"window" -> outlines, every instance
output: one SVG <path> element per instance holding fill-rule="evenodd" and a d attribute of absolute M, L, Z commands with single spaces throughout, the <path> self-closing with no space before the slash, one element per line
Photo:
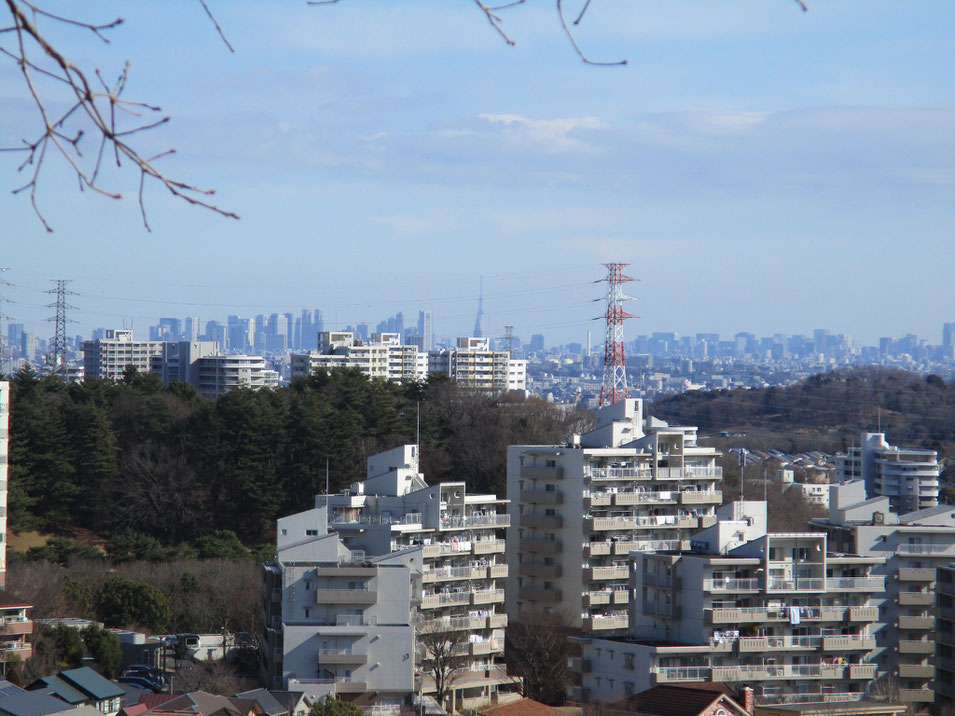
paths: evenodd
<path fill-rule="evenodd" d="M 624 653 L 624 669 L 629 670 L 634 670 L 634 653 Z M 630 684 L 631 689 L 634 684 Z"/>
<path fill-rule="evenodd" d="M 308 591 L 311 589 L 311 584 L 310 580 L 305 580 L 304 584 L 305 586 L 305 590 Z"/>
<path fill-rule="evenodd" d="M 629 697 L 633 695 L 634 691 L 634 682 L 624 682 L 623 686 L 624 688 L 624 692 L 625 696 Z"/>
<path fill-rule="evenodd" d="M 304 615 L 306 619 L 309 618 L 310 618 L 310 608 L 306 607 L 304 610 Z"/>
<path fill-rule="evenodd" d="M 545 491 L 548 492 L 556 492 L 556 485 L 552 484 L 546 484 L 545 487 Z"/>
<path fill-rule="evenodd" d="M 318 534 L 318 530 L 316 529 L 306 529 L 306 536 L 317 536 Z"/>

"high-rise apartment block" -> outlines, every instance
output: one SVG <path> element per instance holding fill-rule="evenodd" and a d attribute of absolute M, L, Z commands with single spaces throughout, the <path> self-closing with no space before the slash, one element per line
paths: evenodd
<path fill-rule="evenodd" d="M 106 330 L 104 338 L 83 342 L 84 364 L 84 376 L 115 381 L 122 379 L 126 366 L 131 366 L 141 372 L 149 372 L 151 357 L 160 353 L 163 345 L 163 341 L 134 341 L 132 330 L 111 330 Z"/>
<path fill-rule="evenodd" d="M 939 468 L 936 451 L 895 447 L 887 443 L 883 433 L 862 433 L 860 446 L 852 446 L 846 455 L 836 455 L 837 474 L 839 481 L 863 479 L 868 497 L 888 496 L 893 510 L 900 512 L 916 511 L 936 506 L 938 502 L 939 488 Z"/>
<path fill-rule="evenodd" d="M 458 339 L 455 347 L 430 351 L 428 355 L 428 373 L 445 373 L 460 385 L 473 389 L 493 391 L 524 390 L 526 386 L 526 361 L 512 359 L 507 351 L 497 351 L 491 350 L 488 337 L 464 337 Z"/>
<path fill-rule="evenodd" d="M 720 508 L 720 522 L 695 536 L 689 550 L 653 553 L 632 552 L 633 596 L 630 634 L 616 638 L 579 637 L 583 655 L 575 665 L 581 673 L 581 697 L 610 702 L 658 685 L 703 682 L 744 683 L 754 688 L 757 703 L 843 702 L 861 700 L 879 669 L 872 659 L 884 578 L 872 573 L 884 558 L 829 553 L 825 533 L 766 533 L 766 503 L 732 503 Z"/>
<path fill-rule="evenodd" d="M 626 633 L 629 623 L 628 611 L 630 576 L 628 556 L 631 551 L 688 549 L 691 534 L 716 522 L 715 507 L 721 503 L 719 454 L 714 448 L 698 446 L 696 427 L 676 427 L 654 418 L 643 419 L 643 405 L 640 399 L 624 399 L 596 411 L 595 429 L 560 445 L 515 445 L 508 448 L 507 487 L 513 529 L 508 534 L 508 562 L 510 571 L 507 612 L 515 619 L 523 608 L 533 606 L 564 610 L 586 634 Z"/>
<path fill-rule="evenodd" d="M 874 657 L 883 672 L 899 685 L 900 699 L 903 703 L 931 703 L 937 628 L 935 610 L 936 570 L 955 560 L 955 506 L 944 505 L 899 515 L 890 510 L 890 497 L 881 496 L 866 500 L 862 480 L 830 486 L 829 516 L 812 520 L 814 528 L 826 531 L 832 549 L 868 556 L 879 556 L 884 562 L 872 570 L 885 578 L 885 591 Z"/>
<path fill-rule="evenodd" d="M 262 389 L 278 387 L 278 374 L 269 368 L 262 357 L 236 354 L 224 355 L 219 352 L 219 344 L 211 341 L 164 342 L 158 355 L 152 356 L 150 367 L 152 373 L 160 377 L 166 386 L 176 381 L 191 383 L 202 395 L 213 399 L 231 390 L 241 388 Z"/>
<path fill-rule="evenodd" d="M 6 565 L 7 526 L 8 469 L 9 455 L 9 421 L 10 399 L 10 384 L 6 381 L 0 381 L 0 590 L 5 589 Z"/>
<path fill-rule="evenodd" d="M 430 373 L 444 373 L 466 388 L 493 391 L 522 390 L 526 388 L 526 361 L 511 359 L 506 351 L 491 351 L 486 338 L 459 338 L 457 347 L 421 352 L 416 345 L 402 344 L 399 333 L 375 333 L 369 343 L 356 338 L 351 331 L 320 333 L 318 340 L 318 350 L 305 354 L 291 354 L 291 377 L 306 377 L 316 370 L 343 367 L 356 367 L 371 378 L 380 378 L 401 382 L 424 381 Z"/>
<path fill-rule="evenodd" d="M 263 673 L 269 686 L 294 686 L 319 693 L 342 693 L 349 690 L 390 691 L 399 681 L 409 687 L 407 678 L 416 668 L 423 676 L 423 693 L 435 691 L 425 634 L 441 634 L 467 663 L 452 685 L 451 708 L 485 703 L 513 681 L 496 661 L 504 649 L 504 586 L 508 568 L 503 559 L 505 543 L 501 533 L 509 524 L 505 500 L 489 495 L 470 495 L 462 481 L 428 486 L 418 468 L 418 446 L 406 445 L 369 458 L 366 479 L 340 495 L 316 495 L 314 509 L 278 521 L 277 560 L 264 568 Z M 383 621 L 395 628 L 385 667 L 385 656 L 373 656 Z M 414 625 L 418 636 L 414 649 L 406 636 L 406 625 Z M 396 680 L 378 683 L 383 675 Z"/>
<path fill-rule="evenodd" d="M 950 705 L 955 702 L 955 563 L 939 567 L 937 571 L 936 633 L 938 642 L 937 646 L 935 672 L 935 688 L 938 698 L 943 704 Z"/>

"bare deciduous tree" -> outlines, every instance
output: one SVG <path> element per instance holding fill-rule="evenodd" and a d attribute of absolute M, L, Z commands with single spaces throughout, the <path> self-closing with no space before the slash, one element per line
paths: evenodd
<path fill-rule="evenodd" d="M 510 673 L 523 678 L 523 695 L 546 704 L 557 706 L 562 705 L 566 697 L 566 687 L 569 682 L 567 659 L 571 654 L 572 646 L 567 638 L 574 632 L 569 616 L 560 610 L 548 611 L 540 607 L 529 607 L 521 611 L 519 620 L 510 623 L 507 628 L 505 646 L 505 658 Z"/>
<path fill-rule="evenodd" d="M 435 698 L 443 708 L 447 697 L 454 684 L 466 669 L 468 661 L 467 652 L 468 646 L 467 633 L 459 630 L 450 630 L 434 624 L 423 624 L 418 627 L 417 636 L 420 661 L 424 672 L 432 677 L 435 688 Z"/>

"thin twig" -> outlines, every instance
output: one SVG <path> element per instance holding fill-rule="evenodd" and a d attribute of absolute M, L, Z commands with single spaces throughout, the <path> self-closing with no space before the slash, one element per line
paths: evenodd
<path fill-rule="evenodd" d="M 229 50 L 234 53 L 235 51 L 233 47 L 228 40 L 225 34 L 217 20 L 209 8 L 205 0 L 199 0 L 200 3 L 208 16 L 214 25 L 220 37 Z"/>
<path fill-rule="evenodd" d="M 573 48 L 584 63 L 599 66 L 621 66 L 627 64 L 627 60 L 613 61 L 595 61 L 591 60 L 587 57 L 579 46 L 565 18 L 563 9 L 562 0 L 556 0 L 556 5 L 557 11 L 561 25 Z"/>
<path fill-rule="evenodd" d="M 496 7 L 490 7 L 480 0 L 474 0 L 475 4 L 483 11 L 488 21 L 492 26 L 508 45 L 515 46 L 514 40 L 509 37 L 502 27 L 500 17 L 495 14 Z M 523 0 L 509 3 L 499 7 L 507 8 L 516 5 L 522 4 Z"/>

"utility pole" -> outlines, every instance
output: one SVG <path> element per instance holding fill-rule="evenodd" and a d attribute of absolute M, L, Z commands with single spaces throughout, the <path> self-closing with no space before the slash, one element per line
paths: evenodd
<path fill-rule="evenodd" d="M 0 374 L 7 373 L 13 373 L 13 349 L 10 345 L 10 365 L 8 370 L 5 363 L 6 357 L 4 346 L 7 341 L 7 337 L 2 328 L 3 320 L 12 318 L 3 312 L 3 304 L 11 301 L 2 297 L 2 289 L 14 285 L 4 280 L 0 279 Z M 10 269 L 7 267 L 0 267 L 0 275 Z"/>
<path fill-rule="evenodd" d="M 50 371 L 51 375 L 59 375 L 65 382 L 67 375 L 66 365 L 67 357 L 66 334 L 66 310 L 76 308 L 66 303 L 66 295 L 76 295 L 65 287 L 70 280 L 55 280 L 56 287 L 44 292 L 50 294 L 55 294 L 56 298 L 55 302 L 46 306 L 55 309 L 55 316 L 47 320 L 55 323 L 55 327 L 52 350 L 49 355 Z"/>

